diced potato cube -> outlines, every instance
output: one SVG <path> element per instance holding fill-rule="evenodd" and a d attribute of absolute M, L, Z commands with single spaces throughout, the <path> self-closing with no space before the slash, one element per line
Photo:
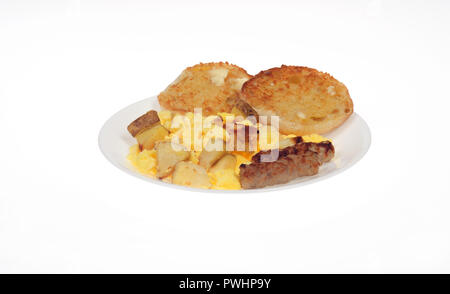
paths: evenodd
<path fill-rule="evenodd" d="M 217 171 L 224 170 L 230 170 L 234 171 L 236 166 L 237 161 L 235 156 L 230 154 L 227 154 L 215 163 L 209 170 L 212 173 L 219 172 Z"/>
<path fill-rule="evenodd" d="M 165 137 L 169 135 L 169 132 L 159 123 L 156 124 L 150 128 L 143 131 L 136 135 L 135 139 L 136 138 L 138 142 L 140 147 L 143 151 L 145 149 L 149 150 L 153 149 L 156 143 L 156 142 L 161 141 L 165 139 Z"/>
<path fill-rule="evenodd" d="M 222 157 L 227 154 L 226 149 L 226 145 L 223 140 L 211 139 L 203 148 L 203 149 L 200 154 L 199 159 L 199 164 L 207 170 Z"/>
<path fill-rule="evenodd" d="M 199 164 L 207 170 L 212 166 L 220 159 L 224 156 L 226 155 L 226 151 L 211 151 L 203 150 L 200 155 L 199 160 Z"/>
<path fill-rule="evenodd" d="M 147 129 L 148 129 L 160 121 L 157 113 L 155 110 L 151 110 L 146 113 L 135 120 L 131 123 L 129 124 L 127 128 L 131 135 L 134 137 L 141 132 Z"/>
<path fill-rule="evenodd" d="M 183 161 L 176 164 L 175 169 L 172 176 L 172 183 L 174 184 L 192 187 L 197 188 L 205 188 L 207 189 L 211 187 L 211 183 L 210 183 L 208 175 L 206 171 L 203 167 L 187 161 Z"/>
<path fill-rule="evenodd" d="M 188 159 L 191 152 L 183 150 L 183 145 L 176 146 L 178 150 L 175 150 L 172 146 L 172 142 L 160 142 L 156 145 L 157 159 L 157 172 L 156 176 L 160 178 L 164 177 L 170 174 L 177 163 Z"/>

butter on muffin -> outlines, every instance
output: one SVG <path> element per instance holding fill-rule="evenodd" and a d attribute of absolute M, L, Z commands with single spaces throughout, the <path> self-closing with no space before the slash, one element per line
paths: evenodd
<path fill-rule="evenodd" d="M 167 87 L 163 92 L 158 95 L 159 102 L 162 107 L 173 111 L 186 112 L 192 112 L 196 108 L 202 108 L 203 115 L 212 115 L 221 112 L 230 112 L 233 106 L 226 102 L 228 98 L 240 93 L 243 83 L 247 81 L 251 76 L 244 69 L 226 62 L 219 62 L 217 63 L 201 63 L 185 69 L 176 80 Z"/>

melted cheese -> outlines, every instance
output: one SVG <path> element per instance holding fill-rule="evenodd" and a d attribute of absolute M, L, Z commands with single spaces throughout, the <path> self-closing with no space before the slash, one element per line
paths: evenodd
<path fill-rule="evenodd" d="M 223 68 L 219 68 L 217 69 L 213 69 L 209 71 L 210 78 L 212 83 L 216 85 L 216 86 L 220 86 L 224 85 L 225 79 L 227 77 L 228 73 L 228 69 Z"/>

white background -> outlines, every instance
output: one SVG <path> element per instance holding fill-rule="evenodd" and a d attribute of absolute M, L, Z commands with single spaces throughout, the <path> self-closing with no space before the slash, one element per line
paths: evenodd
<path fill-rule="evenodd" d="M 449 97 L 450 5 L 449 1 L 159 1 L 3 1 L 0 8 L 0 273 L 450 273 Z M 165 188 L 127 175 L 110 164 L 98 150 L 97 137 L 102 124 L 114 113 L 129 104 L 159 93 L 187 66 L 202 62 L 223 60 L 240 65 L 252 73 L 282 64 L 305 65 L 329 72 L 347 85 L 355 104 L 355 109 L 368 123 L 372 132 L 372 147 L 362 161 L 344 173 L 319 183 L 280 192 L 235 195 L 198 193 Z"/>

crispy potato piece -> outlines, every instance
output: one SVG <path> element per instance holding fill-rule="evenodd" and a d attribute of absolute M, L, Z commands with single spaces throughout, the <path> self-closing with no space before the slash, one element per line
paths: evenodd
<path fill-rule="evenodd" d="M 191 152 L 183 150 L 183 146 L 179 145 L 180 151 L 177 151 L 172 148 L 172 142 L 160 142 L 156 145 L 157 159 L 157 172 L 156 177 L 162 178 L 170 174 L 177 163 L 188 159 Z"/>
<path fill-rule="evenodd" d="M 226 151 L 209 151 L 203 150 L 200 155 L 199 160 L 199 165 L 200 165 L 206 169 L 208 170 L 210 167 L 225 155 L 226 155 Z"/>
<path fill-rule="evenodd" d="M 225 143 L 221 140 L 217 142 L 217 145 L 212 141 L 210 141 L 208 145 L 201 151 L 199 158 L 199 164 L 207 170 L 215 163 L 226 154 L 226 147 Z M 214 150 L 214 146 L 218 146 L 221 145 L 221 149 L 223 150 Z"/>
<path fill-rule="evenodd" d="M 154 110 L 150 110 L 145 114 L 141 116 L 131 123 L 127 128 L 130 133 L 133 137 L 135 137 L 141 132 L 151 127 L 160 121 L 157 112 Z"/>
<path fill-rule="evenodd" d="M 223 170 L 227 170 L 229 169 L 234 171 L 235 170 L 237 161 L 235 156 L 231 154 L 228 154 L 224 156 L 213 165 L 209 170 L 212 173 L 219 172 L 217 171 Z"/>
<path fill-rule="evenodd" d="M 192 187 L 197 188 L 205 188 L 207 189 L 211 187 L 211 183 L 210 183 L 208 175 L 205 169 L 201 166 L 195 164 L 191 162 L 183 161 L 176 164 L 175 169 L 172 176 L 172 183 L 174 184 Z"/>
<path fill-rule="evenodd" d="M 145 130 L 141 132 L 135 136 L 139 144 L 140 149 L 142 150 L 146 149 L 149 150 L 153 149 L 156 143 L 156 142 L 164 140 L 166 136 L 170 135 L 169 134 L 168 130 L 165 128 L 159 123 L 157 123 L 150 128 Z"/>
<path fill-rule="evenodd" d="M 209 151 L 203 150 L 200 155 L 199 160 L 199 165 L 201 165 L 203 167 L 208 170 L 211 166 L 224 156 L 226 155 L 226 151 Z"/>

